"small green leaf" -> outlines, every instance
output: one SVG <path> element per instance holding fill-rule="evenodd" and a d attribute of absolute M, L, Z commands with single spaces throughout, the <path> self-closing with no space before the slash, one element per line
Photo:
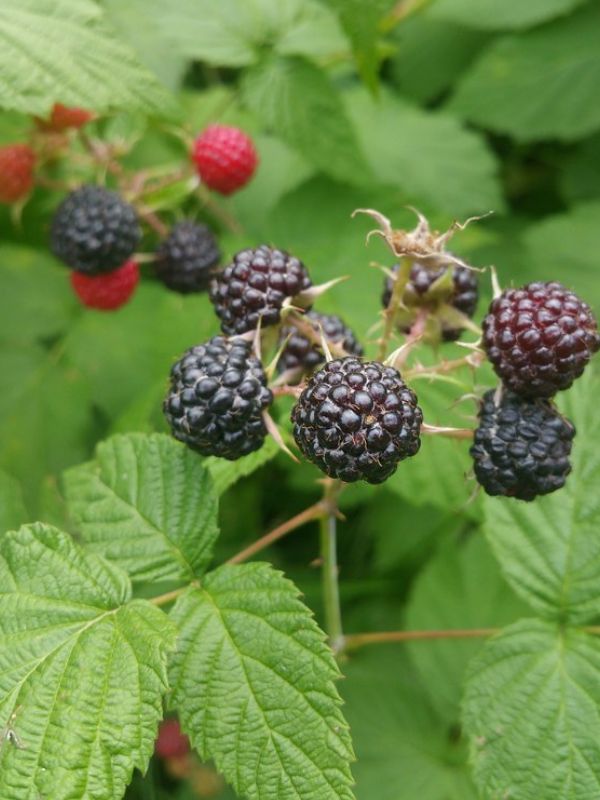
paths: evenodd
<path fill-rule="evenodd" d="M 103 12 L 90 0 L 3 0 L 0 10 L 0 106 L 28 113 L 45 115 L 55 101 L 100 111 L 117 108 L 138 109 L 161 114 L 173 108 L 173 101 L 152 75 L 143 67 L 129 48 L 111 35 L 104 26 Z"/>
<path fill-rule="evenodd" d="M 495 0 L 438 0 L 431 6 L 430 15 L 433 19 L 448 20 L 472 27 L 492 30 L 501 29 L 515 29 L 531 27 L 556 17 L 561 17 L 586 1 L 584 0 L 526 0 L 503 0 L 499 2 Z"/>
<path fill-rule="evenodd" d="M 600 498 L 597 488 L 600 477 L 600 418 L 597 412 L 598 381 L 588 376 L 580 379 L 561 399 L 561 406 L 567 417 L 574 421 L 577 429 L 571 460 L 573 469 L 564 488 L 528 503 L 507 498 L 485 498 L 486 535 L 509 583 L 537 612 L 547 617 L 580 622 L 588 620 L 600 613 L 600 585 L 597 578 L 600 565 L 600 539 L 597 534 L 600 523 Z"/>
<path fill-rule="evenodd" d="M 166 663 L 168 650 L 175 645 L 175 630 L 167 616 L 146 601 L 132 600 L 128 577 L 115 567 L 76 546 L 68 536 L 55 528 L 36 523 L 0 538 L 0 795 L 4 798 L 49 798 L 63 800 L 98 798 L 121 800 L 134 768 L 144 771 L 152 754 L 158 723 L 162 715 L 162 696 L 167 688 Z"/>
<path fill-rule="evenodd" d="M 198 589 L 192 588 L 177 602 L 172 615 L 180 631 L 179 643 L 171 668 L 172 704 L 179 712 L 182 725 L 203 758 L 211 758 L 240 795 L 251 800 L 352 800 L 350 765 L 353 756 L 348 730 L 339 707 L 340 701 L 334 682 L 339 676 L 335 661 L 308 609 L 299 601 L 296 587 L 266 564 L 256 564 L 223 567 L 207 575 Z"/>
<path fill-rule="evenodd" d="M 521 35 L 508 35 L 499 39 L 491 45 L 459 84 L 449 108 L 474 123 L 513 136 L 520 141 L 553 138 L 570 141 L 589 134 L 600 128 L 600 51 L 597 32 L 600 25 L 600 5 L 588 2 L 582 9 L 565 20 L 559 20 Z"/>
<path fill-rule="evenodd" d="M 562 798 L 572 800 L 597 797 L 600 793 L 600 741 L 593 733 L 600 728 L 600 638 L 576 630 L 560 629 L 539 620 L 529 619 L 514 624 L 488 642 L 469 667 L 464 704 L 464 725 L 471 739 L 475 779 L 484 796 L 492 798 L 517 798 L 521 800 L 540 800 L 544 798 Z"/>
<path fill-rule="evenodd" d="M 229 461 L 221 458 L 211 457 L 203 459 L 203 464 L 208 470 L 211 476 L 215 490 L 219 496 L 225 492 L 241 478 L 249 475 L 267 463 L 279 453 L 279 447 L 273 438 L 269 436 L 262 447 L 256 451 L 235 461 Z"/>
<path fill-rule="evenodd" d="M 243 96 L 247 104 L 262 121 L 266 128 L 275 133 L 305 156 L 307 160 L 331 176 L 355 183 L 359 177 L 363 181 L 370 173 L 355 136 L 352 124 L 347 116 L 340 96 L 324 72 L 309 61 L 301 57 L 282 57 L 270 58 L 247 72 L 242 83 Z"/>
<path fill-rule="evenodd" d="M 217 519 L 218 500 L 210 476 L 197 454 L 165 435 L 128 434 L 115 436 L 97 447 L 95 461 L 74 468 L 65 473 L 64 482 L 69 507 L 84 540 L 94 552 L 98 552 L 120 565 L 136 582 L 179 578 L 189 580 L 201 575 L 210 561 L 214 542 L 218 534 Z"/>

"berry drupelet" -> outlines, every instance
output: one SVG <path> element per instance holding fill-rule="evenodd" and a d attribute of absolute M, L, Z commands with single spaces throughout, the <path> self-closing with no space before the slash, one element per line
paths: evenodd
<path fill-rule="evenodd" d="M 397 370 L 377 362 L 362 362 L 353 356 L 331 361 L 314 374 L 301 394 L 291 413 L 294 438 L 304 456 L 329 476 L 347 482 L 362 480 L 375 484 L 383 482 L 393 474 L 401 460 L 416 454 L 420 446 L 420 432 L 423 416 L 415 395 L 406 385 Z"/>
<path fill-rule="evenodd" d="M 411 267 L 409 279 L 402 296 L 402 303 L 404 307 L 399 310 L 397 319 L 401 330 L 407 334 L 415 320 L 418 308 L 428 308 L 433 312 L 445 303 L 470 318 L 474 315 L 478 299 L 478 280 L 476 272 L 466 267 L 457 265 L 450 267 L 443 266 L 432 268 L 414 261 Z M 435 294 L 430 292 L 434 283 L 442 277 L 447 269 L 451 269 L 451 286 L 447 293 Z M 441 336 L 444 341 L 454 341 L 460 337 L 462 329 L 441 321 Z M 392 277 L 386 277 L 382 298 L 382 305 L 386 309 L 391 299 L 394 283 Z M 396 265 L 391 269 L 396 275 L 400 265 Z"/>
<path fill-rule="evenodd" d="M 483 345 L 497 374 L 508 388 L 526 397 L 552 397 L 557 391 L 569 388 L 575 379 L 580 376 L 593 354 L 600 348 L 600 338 L 595 317 L 588 305 L 558 282 L 535 282 L 518 289 L 506 289 L 492 303 L 483 323 Z"/>
<path fill-rule="evenodd" d="M 142 237 L 135 210 L 115 192 L 96 185 L 85 185 L 70 193 L 59 206 L 53 218 L 51 232 L 51 244 L 54 254 L 71 268 L 90 275 L 108 272 L 120 266 L 131 257 Z"/>
<path fill-rule="evenodd" d="M 211 285 L 210 298 L 221 321 L 221 330 L 228 335 L 239 334 L 256 329 L 260 318 L 262 326 L 277 324 L 280 319 L 280 313 L 286 298 L 292 298 L 310 287 L 311 283 L 307 270 L 301 261 L 284 251 L 262 245 L 255 249 L 249 249 L 238 252 L 231 263 L 221 272 L 217 274 Z"/>
<path fill-rule="evenodd" d="M 493 389 L 484 394 L 479 414 L 479 423 L 470 452 L 474 463 L 474 472 L 479 483 L 489 495 L 500 495 L 530 501 L 539 495 L 548 494 L 562 487 L 571 469 L 569 458 L 575 433 L 575 427 L 558 412 L 548 400 L 523 398 L 505 389 L 497 406 Z"/>
<path fill-rule="evenodd" d="M 162 241 L 157 251 L 155 270 L 158 277 L 168 288 L 183 294 L 203 291 L 207 289 L 214 271 L 220 259 L 220 251 L 216 240 L 210 229 L 205 225 L 186 220 L 174 225 L 168 236 Z"/>
<path fill-rule="evenodd" d="M 253 143 L 249 136 L 236 127 L 214 124 L 207 127 L 195 140 L 192 152 L 192 157 L 200 177 L 206 186 L 224 195 L 229 195 L 246 185 L 255 172 L 258 162 L 258 156 Z"/>
<path fill-rule="evenodd" d="M 326 360 L 321 348 L 301 332 L 293 327 L 284 326 L 281 331 L 281 341 L 288 339 L 278 362 L 278 372 L 296 370 L 309 373 Z M 337 315 L 328 315 L 313 311 L 309 311 L 304 318 L 311 323 L 317 335 L 322 330 L 326 339 L 333 343 L 341 345 L 348 354 L 356 356 L 363 356 L 363 348 L 357 340 L 352 330 Z"/>
<path fill-rule="evenodd" d="M 175 437 L 203 455 L 212 455 L 234 460 L 262 447 L 267 432 L 261 415 L 273 401 L 262 365 L 256 357 L 252 356 L 250 342 L 240 339 L 229 340 L 217 335 L 205 343 L 189 349 L 172 368 L 170 390 L 164 402 L 164 413 Z"/>

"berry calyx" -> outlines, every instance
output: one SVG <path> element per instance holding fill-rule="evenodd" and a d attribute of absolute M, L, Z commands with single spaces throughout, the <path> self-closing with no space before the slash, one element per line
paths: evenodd
<path fill-rule="evenodd" d="M 589 306 L 559 282 L 535 282 L 518 289 L 507 289 L 491 303 L 489 311 L 483 322 L 483 345 L 497 374 L 509 389 L 526 397 L 550 397 L 560 390 L 567 389 L 582 372 L 594 353 L 600 348 L 600 339 L 595 318 Z"/>
<path fill-rule="evenodd" d="M 40 129 L 53 132 L 63 132 L 69 129 L 79 129 L 95 118 L 93 113 L 85 109 L 77 107 L 68 107 L 60 103 L 55 103 L 49 117 L 43 120 L 37 120 L 37 124 Z"/>
<path fill-rule="evenodd" d="M 419 262 L 412 262 L 409 279 L 402 294 L 402 306 L 398 311 L 396 318 L 399 329 L 407 334 L 417 317 L 419 309 L 428 309 L 432 319 L 439 313 L 439 331 L 442 341 L 453 341 L 459 338 L 463 329 L 443 318 L 443 307 L 448 305 L 471 319 L 475 311 L 478 299 L 478 279 L 475 271 L 463 265 L 427 266 Z M 385 280 L 381 303 L 385 309 L 389 305 L 394 285 L 394 279 L 388 276 Z M 450 272 L 450 278 L 444 286 L 440 285 L 448 269 Z M 400 269 L 397 263 L 392 269 L 395 276 Z"/>
<path fill-rule="evenodd" d="M 241 130 L 236 127 L 214 124 L 208 126 L 196 139 L 193 146 L 192 157 L 200 177 L 206 186 L 224 195 L 229 195 L 246 185 L 255 172 L 258 162 L 258 156 L 251 138 Z"/>
<path fill-rule="evenodd" d="M 73 289 L 84 306 L 99 310 L 114 310 L 122 306 L 130 300 L 139 282 L 139 269 L 137 263 L 133 260 L 129 260 L 119 268 L 108 273 L 96 275 L 89 275 L 76 271 L 72 272 L 70 278 Z"/>
<path fill-rule="evenodd" d="M 221 336 L 215 336 L 207 342 L 187 350 L 171 370 L 171 385 L 163 406 L 167 421 L 175 437 L 199 453 L 234 460 L 262 447 L 267 432 L 262 415 L 272 402 L 273 396 L 267 385 L 266 375 L 259 360 L 252 355 L 250 342 L 242 339 L 229 340 Z"/>
<path fill-rule="evenodd" d="M 28 144 L 17 143 L 0 147 L 0 202 L 10 204 L 22 199 L 33 189 L 34 169 L 36 159 L 34 151 Z"/>
<path fill-rule="evenodd" d="M 210 298 L 221 321 L 221 329 L 226 335 L 239 334 L 256 329 L 260 318 L 262 326 L 278 324 L 284 300 L 294 297 L 312 285 L 305 266 L 300 260 L 283 251 L 263 245 L 257 248 L 240 251 L 234 257 L 233 262 L 217 275 L 211 285 Z"/>
<path fill-rule="evenodd" d="M 207 290 L 214 271 L 220 259 L 220 251 L 216 240 L 210 229 L 205 225 L 186 220 L 176 224 L 158 248 L 155 269 L 157 276 L 168 288 L 183 294 Z"/>
<path fill-rule="evenodd" d="M 191 749 L 189 739 L 183 732 L 178 719 L 165 719 L 160 724 L 157 738 L 155 744 L 155 752 L 158 757 L 164 759 L 174 759 L 186 757 Z"/>
<path fill-rule="evenodd" d="M 283 325 L 280 336 L 280 341 L 287 341 L 279 359 L 277 366 L 279 373 L 293 369 L 302 372 L 309 373 L 325 361 L 325 356 L 320 346 L 306 336 L 296 328 Z M 348 354 L 356 356 L 362 356 L 364 351 L 351 329 L 347 326 L 341 318 L 335 315 L 326 315 L 313 310 L 306 313 L 304 318 L 311 323 L 317 335 L 322 331 L 326 339 L 330 342 L 341 345 Z"/>
<path fill-rule="evenodd" d="M 494 496 L 499 495 L 530 501 L 539 495 L 550 494 L 563 486 L 571 469 L 569 458 L 575 433 L 575 427 L 556 410 L 548 400 L 524 398 L 505 389 L 497 405 L 494 390 L 490 390 L 484 395 L 479 413 L 479 423 L 470 452 L 473 459 L 476 478 L 487 494 Z"/>
<path fill-rule="evenodd" d="M 141 238 L 141 233 L 135 210 L 115 192 L 96 185 L 85 185 L 72 192 L 62 201 L 54 215 L 51 230 L 51 246 L 55 255 L 71 268 L 90 275 L 94 275 L 112 270 L 123 264 L 134 252 Z"/>
<path fill-rule="evenodd" d="M 420 446 L 420 432 L 423 416 L 415 394 L 404 382 L 397 370 L 374 361 L 364 362 L 350 356 L 329 362 L 312 376 L 292 410 L 293 434 L 296 442 L 304 456 L 329 476 L 347 482 L 362 480 L 375 484 L 383 482 L 394 473 L 400 461 L 417 453 Z"/>

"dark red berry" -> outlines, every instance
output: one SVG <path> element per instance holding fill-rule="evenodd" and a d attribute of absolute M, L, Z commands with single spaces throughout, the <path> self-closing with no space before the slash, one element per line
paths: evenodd
<path fill-rule="evenodd" d="M 238 128 L 215 124 L 207 127 L 195 140 L 192 153 L 192 158 L 196 165 L 198 173 L 206 186 L 224 195 L 229 195 L 246 185 L 254 173 L 258 163 L 258 156 L 251 138 Z"/>
<path fill-rule="evenodd" d="M 571 470 L 569 459 L 576 428 L 570 422 L 561 416 L 551 403 L 544 399 L 528 399 L 505 390 L 497 406 L 495 400 L 495 391 L 491 390 L 484 395 L 479 415 L 479 425 L 474 434 L 474 442 L 470 450 L 477 480 L 488 494 L 506 496 L 528 501 L 561 488 Z"/>
<path fill-rule="evenodd" d="M 52 221 L 51 242 L 53 253 L 71 268 L 92 275 L 110 271 L 119 267 L 130 258 L 139 242 L 141 234 L 135 210 L 115 192 L 96 185 L 86 185 L 70 193 L 59 206 Z"/>
<path fill-rule="evenodd" d="M 255 249 L 244 250 L 236 254 L 232 263 L 216 276 L 211 285 L 210 298 L 221 321 L 222 332 L 229 335 L 237 334 L 256 329 L 260 318 L 262 327 L 279 323 L 281 309 L 286 298 L 292 298 L 312 285 L 304 263 L 286 252 L 263 245 Z"/>
<path fill-rule="evenodd" d="M 443 304 L 448 304 L 468 317 L 472 317 L 476 309 L 478 298 L 478 280 L 475 271 L 462 266 L 440 267 L 431 268 L 415 261 L 411 266 L 410 277 L 403 293 L 402 300 L 403 308 L 399 309 L 397 318 L 399 327 L 403 332 L 408 333 L 420 308 L 427 308 L 433 313 Z M 441 333 L 443 341 L 454 341 L 460 337 L 462 330 L 441 320 Z M 431 291 L 433 284 L 442 277 L 447 269 L 451 269 L 452 284 L 448 290 L 435 293 Z M 388 276 L 385 280 L 381 303 L 386 309 L 391 299 L 394 281 Z M 395 264 L 392 270 L 394 274 L 398 273 L 399 265 Z"/>
<path fill-rule="evenodd" d="M 129 260 L 119 268 L 110 272 L 96 275 L 89 275 L 76 271 L 71 272 L 71 283 L 73 288 L 83 305 L 99 310 L 114 310 L 127 303 L 132 296 L 139 281 L 139 271 L 137 263 L 133 260 Z"/>
<path fill-rule="evenodd" d="M 600 348 L 600 338 L 595 317 L 588 305 L 558 282 L 535 282 L 518 289 L 507 289 L 491 303 L 489 311 L 483 323 L 483 345 L 496 372 L 508 388 L 526 397 L 550 397 L 560 390 L 567 389 L 582 372 L 594 353 Z"/>
<path fill-rule="evenodd" d="M 34 168 L 36 159 L 33 150 L 26 144 L 17 143 L 0 147 L 0 203 L 13 203 L 23 198 L 29 193 L 33 186 Z"/>
<path fill-rule="evenodd" d="M 326 360 L 321 347 L 294 327 L 283 326 L 279 340 L 287 342 L 278 362 L 278 372 L 296 370 L 309 373 Z M 322 331 L 326 339 L 330 342 L 341 345 L 348 354 L 362 356 L 364 351 L 351 329 L 347 327 L 341 318 L 335 315 L 328 315 L 313 311 L 309 311 L 304 318 L 311 323 L 318 336 Z"/>
<path fill-rule="evenodd" d="M 266 378 L 261 362 L 251 354 L 251 344 L 245 340 L 216 336 L 205 343 L 189 349 L 172 368 L 170 390 L 164 402 L 164 413 L 175 437 L 203 455 L 212 455 L 234 460 L 262 447 L 267 432 L 261 414 L 272 404 L 273 396 L 266 384 Z"/>
<path fill-rule="evenodd" d="M 158 734 L 155 744 L 155 750 L 156 754 L 159 758 L 166 759 L 181 758 L 186 756 L 190 751 L 190 743 L 188 737 L 182 732 L 178 719 L 165 719 L 160 724 Z"/>
<path fill-rule="evenodd" d="M 50 116 L 46 119 L 37 121 L 38 127 L 44 130 L 55 132 L 62 132 L 69 129 L 78 129 L 84 126 L 94 118 L 94 114 L 87 110 L 77 107 L 68 107 L 57 102 L 53 107 Z"/>
<path fill-rule="evenodd" d="M 305 457 L 329 476 L 348 482 L 364 480 L 370 483 L 382 483 L 394 473 L 400 461 L 416 454 L 420 446 L 420 430 L 423 419 L 415 394 L 407 387 L 397 370 L 377 362 L 363 362 L 352 356 L 330 361 L 312 376 L 293 409 L 291 416 L 295 441 Z"/>
<path fill-rule="evenodd" d="M 205 225 L 186 220 L 175 224 L 169 234 L 158 247 L 155 265 L 157 277 L 169 288 L 183 294 L 207 290 L 214 271 L 220 259 L 220 251 L 216 240 L 210 229 Z"/>

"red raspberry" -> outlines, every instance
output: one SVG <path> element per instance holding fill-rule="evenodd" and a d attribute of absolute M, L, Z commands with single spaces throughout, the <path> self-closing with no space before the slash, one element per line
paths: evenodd
<path fill-rule="evenodd" d="M 557 282 L 535 282 L 518 289 L 506 289 L 491 304 L 483 323 L 483 345 L 497 374 L 509 389 L 524 397 L 552 397 L 557 391 L 569 388 L 575 379 L 580 376 L 593 355 L 600 347 L 600 339 L 595 318 L 589 306 L 575 294 Z"/>
<path fill-rule="evenodd" d="M 125 264 L 113 271 L 96 275 L 88 275 L 75 270 L 71 274 L 71 283 L 75 292 L 83 304 L 88 307 L 100 310 L 114 310 L 125 304 L 132 296 L 139 280 L 139 271 L 137 263 L 133 260 L 128 260 Z"/>
<path fill-rule="evenodd" d="M 45 130 L 56 132 L 62 132 L 69 129 L 79 129 L 85 125 L 94 118 L 94 114 L 84 109 L 76 107 L 68 107 L 57 102 L 53 107 L 51 114 L 49 118 L 38 122 L 39 127 Z"/>
<path fill-rule="evenodd" d="M 165 759 L 180 758 L 186 756 L 190 751 L 190 744 L 188 738 L 182 731 L 178 719 L 166 719 L 160 723 L 157 739 L 155 745 L 155 753 L 161 758 Z"/>
<path fill-rule="evenodd" d="M 27 195 L 33 186 L 33 173 L 35 162 L 35 155 L 29 145 L 20 143 L 0 147 L 0 203 L 12 203 L 21 199 Z"/>
<path fill-rule="evenodd" d="M 203 182 L 210 188 L 224 195 L 229 195 L 244 186 L 252 177 L 258 163 L 258 155 L 251 139 L 239 128 L 215 124 L 207 127 L 195 140 L 192 153 L 192 159 Z"/>

